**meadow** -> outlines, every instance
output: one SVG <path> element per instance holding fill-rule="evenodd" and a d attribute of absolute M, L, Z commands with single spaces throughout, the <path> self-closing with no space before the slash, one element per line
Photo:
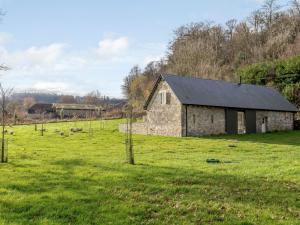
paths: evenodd
<path fill-rule="evenodd" d="M 118 132 L 119 120 L 110 120 L 101 125 L 99 121 L 93 121 L 93 135 L 86 132 L 79 132 L 72 135 L 67 131 L 72 127 L 82 127 L 84 131 L 88 130 L 88 122 L 53 123 L 45 125 L 46 131 L 42 137 L 39 131 L 34 131 L 34 125 L 16 126 L 7 130 L 14 130 L 15 135 L 7 135 L 9 142 L 9 163 L 0 164 L 0 225 L 35 224 L 91 224 L 116 225 L 176 224 L 265 225 L 273 225 L 277 224 L 292 225 L 300 224 L 300 131 L 250 135 L 228 135 L 198 138 L 177 138 L 134 135 L 134 149 L 136 165 L 130 165 L 125 162 L 124 134 Z M 209 158 L 219 159 L 221 163 L 206 163 Z M 67 136 L 61 136 L 55 129 L 64 131 Z"/>

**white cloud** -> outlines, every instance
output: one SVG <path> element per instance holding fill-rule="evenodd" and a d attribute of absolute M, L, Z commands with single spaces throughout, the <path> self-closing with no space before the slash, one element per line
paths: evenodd
<path fill-rule="evenodd" d="M 44 91 L 46 90 L 52 92 L 66 93 L 70 93 L 71 91 L 71 89 L 68 84 L 61 82 L 49 82 L 39 81 L 35 83 L 34 83 L 31 89 L 34 90 L 40 91 Z"/>
<path fill-rule="evenodd" d="M 8 43 L 12 40 L 13 40 L 13 35 L 9 33 L 5 32 L 0 32 L 0 45 L 4 45 Z"/>
<path fill-rule="evenodd" d="M 151 61 L 160 59 L 164 46 L 159 43 L 146 43 L 140 44 L 139 42 L 129 41 L 129 38 L 125 36 L 116 36 L 116 34 L 110 34 L 99 41 L 98 46 L 96 42 L 93 49 L 79 50 L 75 48 L 71 48 L 68 44 L 56 42 L 40 46 L 30 46 L 27 48 L 15 50 L 11 50 L 11 46 L 7 47 L 1 44 L 1 32 L 0 34 L 0 60 L 12 69 L 8 71 L 1 77 L 3 82 L 19 90 L 30 90 L 47 91 L 63 93 L 84 93 L 93 90 L 100 89 L 104 94 L 109 95 L 113 93 L 114 96 L 120 96 L 120 87 L 124 75 L 130 70 L 130 66 L 136 64 L 146 64 Z"/>
<path fill-rule="evenodd" d="M 66 50 L 66 44 L 60 43 L 52 43 L 52 44 L 41 46 L 33 46 L 23 50 L 13 51 L 8 51 L 5 47 L 0 48 L 0 57 L 2 62 L 6 65 L 12 69 L 8 72 L 11 74 L 22 74 L 23 76 L 36 75 L 46 75 L 53 74 L 51 75 L 60 74 L 66 72 L 75 71 L 80 69 L 84 67 L 88 62 L 88 58 L 82 57 L 67 51 Z"/>
<path fill-rule="evenodd" d="M 87 59 L 83 57 L 70 55 L 66 55 L 63 57 L 53 65 L 53 69 L 55 72 L 74 71 L 81 69 L 88 64 L 88 59 Z"/>
<path fill-rule="evenodd" d="M 58 43 L 54 43 L 49 45 L 38 47 L 34 46 L 27 49 L 10 53 L 6 51 L 4 51 L 2 56 L 4 61 L 9 65 L 10 65 L 14 68 L 15 67 L 19 68 L 20 67 L 29 67 L 36 66 L 49 65 L 55 63 L 62 56 L 65 45 L 65 44 Z"/>
<path fill-rule="evenodd" d="M 160 54 L 158 55 L 149 55 L 144 58 L 142 65 L 145 66 L 149 63 L 153 61 L 159 61 L 163 59 L 164 58 L 164 54 Z"/>
<path fill-rule="evenodd" d="M 98 46 L 98 47 L 96 50 L 97 54 L 102 58 L 107 59 L 112 59 L 124 53 L 129 47 L 129 41 L 128 37 L 121 37 L 117 38 L 111 37 L 107 37 L 109 38 L 105 38 L 99 41 Z"/>

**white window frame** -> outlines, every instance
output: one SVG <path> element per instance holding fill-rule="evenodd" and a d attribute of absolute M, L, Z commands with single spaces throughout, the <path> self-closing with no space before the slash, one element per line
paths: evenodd
<path fill-rule="evenodd" d="M 165 105 L 167 104 L 167 92 L 165 91 L 160 91 L 159 94 L 159 98 L 160 104 Z"/>

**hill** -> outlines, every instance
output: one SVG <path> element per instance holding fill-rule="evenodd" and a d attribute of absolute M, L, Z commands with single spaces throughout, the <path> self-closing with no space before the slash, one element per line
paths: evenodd
<path fill-rule="evenodd" d="M 124 80 L 123 89 L 124 94 L 132 103 L 137 110 L 141 110 L 146 98 L 148 97 L 154 82 L 159 75 L 164 73 L 213 79 L 232 81 L 239 81 L 236 72 L 242 67 L 256 63 L 269 62 L 280 59 L 284 59 L 295 56 L 300 55 L 300 2 L 297 0 L 290 1 L 285 7 L 280 7 L 278 0 L 265 0 L 262 6 L 242 20 L 231 19 L 224 24 L 216 24 L 212 22 L 194 22 L 180 27 L 174 31 L 174 36 L 170 41 L 168 50 L 164 57 L 159 61 L 155 62 L 151 62 L 144 68 L 135 65 Z"/>

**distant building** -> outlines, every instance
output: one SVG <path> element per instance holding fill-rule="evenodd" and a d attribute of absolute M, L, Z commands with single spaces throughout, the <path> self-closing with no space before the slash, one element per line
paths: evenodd
<path fill-rule="evenodd" d="M 58 103 L 54 103 L 53 106 L 52 106 L 56 114 L 59 116 L 63 113 L 64 117 L 80 117 L 78 118 L 92 117 L 99 116 L 102 110 L 102 108 L 98 106 L 93 105 L 79 104 L 70 104 Z"/>
<path fill-rule="evenodd" d="M 28 109 L 28 113 L 32 115 L 42 115 L 42 114 L 48 117 L 53 117 L 53 118 L 57 117 L 70 118 L 76 117 L 80 118 L 93 117 L 100 116 L 101 112 L 103 111 L 101 107 L 93 105 L 79 104 L 70 104 L 58 103 L 48 104 L 40 103 L 36 103 Z"/>
<path fill-rule="evenodd" d="M 232 83 L 224 81 L 201 79 L 192 77 L 169 75 L 161 75 L 157 81 L 145 105 L 146 115 L 143 123 L 133 123 L 133 133 L 169 136 L 198 136 L 220 134 L 263 133 L 269 131 L 293 130 L 294 114 L 299 111 L 295 106 L 290 103 L 275 89 L 268 87 L 255 85 Z M 120 130 L 124 132 L 125 126 L 120 124 Z"/>
<path fill-rule="evenodd" d="M 28 109 L 28 113 L 31 114 L 37 114 L 48 113 L 52 113 L 54 112 L 52 106 L 52 104 L 42 103 L 37 103 L 33 105 Z"/>

